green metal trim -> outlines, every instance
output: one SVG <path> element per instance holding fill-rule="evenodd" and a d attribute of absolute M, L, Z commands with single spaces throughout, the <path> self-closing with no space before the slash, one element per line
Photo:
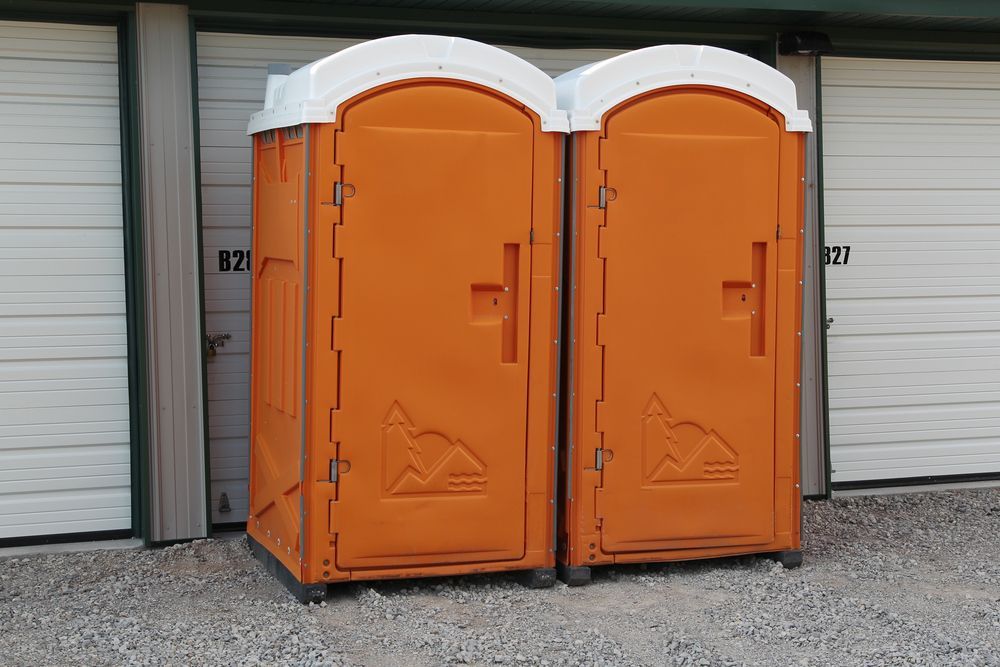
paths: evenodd
<path fill-rule="evenodd" d="M 135 12 L 128 12 L 118 23 L 123 199 L 126 304 L 130 425 L 133 534 L 148 545 L 150 541 L 150 499 L 148 383 L 144 261 L 141 196 L 140 120 L 138 98 L 137 24 Z"/>
<path fill-rule="evenodd" d="M 1000 17 L 1000 5 L 993 0 L 949 0 L 945 3 L 938 0 L 688 0 L 684 2 L 665 0 L 648 0 L 642 3 L 631 0 L 602 0 L 603 4 L 619 7 L 677 8 L 761 10 L 770 11 L 782 11 L 843 12 L 864 15 L 893 15 L 917 17 L 966 17 L 983 18 Z M 582 0 L 564 0 L 568 5 Z"/>
<path fill-rule="evenodd" d="M 201 341 L 207 341 L 207 326 L 205 302 L 205 283 L 203 229 L 203 212 L 201 178 L 200 114 L 199 105 L 196 28 L 194 19 L 189 16 L 189 39 L 192 128 L 192 145 L 193 173 L 195 189 L 195 213 L 198 260 L 199 292 L 199 306 L 201 329 Z M 212 511 L 210 431 L 208 385 L 207 379 L 208 365 L 207 354 L 203 352 L 201 359 L 202 398 L 203 418 L 203 447 L 206 502 L 206 536 L 211 537 L 213 533 Z"/>
<path fill-rule="evenodd" d="M 567 14 L 598 10 L 609 12 L 617 10 L 641 10 L 645 12 L 668 12 L 675 10 L 686 13 L 690 10 L 720 10 L 712 13 L 725 15 L 727 10 L 746 12 L 757 11 L 775 13 L 788 12 L 792 14 L 845 14 L 862 17 L 894 17 L 914 19 L 954 18 L 977 19 L 988 19 L 1000 17 L 1000 6 L 993 0 L 874 0 L 688 0 L 684 1 L 658 0 L 563 0 L 559 5 Z M 287 1 L 279 3 L 262 0 L 190 0 L 191 8 L 203 11 L 269 12 L 294 14 L 358 9 L 357 5 L 344 6 L 334 2 L 315 2 Z M 468 4 L 457 0 L 430 3 L 411 0 L 405 3 L 407 9 L 417 11 L 450 10 L 459 9 Z M 489 10 L 488 3 L 476 3 L 476 9 L 486 13 L 499 13 L 503 10 Z M 376 11 L 394 10 L 400 7 L 364 7 Z"/>
<path fill-rule="evenodd" d="M 825 28 L 820 25 L 812 28 L 827 33 L 833 44 L 833 51 L 827 55 L 839 57 L 863 57 L 950 60 L 1000 60 L 1000 34 L 984 32 L 887 30 L 876 30 L 860 28 Z"/>
<path fill-rule="evenodd" d="M 762 42 L 760 53 L 750 55 L 771 67 L 777 69 L 778 45 L 778 33 L 774 32 L 767 41 Z"/>
<path fill-rule="evenodd" d="M 273 4 L 249 1 L 236 3 L 194 3 L 190 9 L 199 30 L 207 31 L 326 37 L 371 38 L 414 32 L 434 32 L 518 46 L 558 48 L 635 48 L 663 43 L 706 43 L 736 50 L 756 52 L 766 49 L 777 31 L 776 27 L 742 23 L 682 22 L 660 19 L 638 19 L 560 14 L 513 13 L 428 9 L 345 6 L 341 5 L 295 4 L 284 11 L 276 11 Z"/>
<path fill-rule="evenodd" d="M 815 117 L 817 176 L 817 241 L 820 251 L 818 261 L 820 268 L 818 272 L 819 280 L 819 291 L 821 363 L 823 422 L 824 485 L 822 497 L 828 499 L 832 496 L 832 478 L 829 416 L 830 415 L 828 381 L 829 376 L 828 363 L 826 291 L 825 240 L 825 191 L 823 149 L 823 131 L 822 74 L 821 57 L 816 57 L 815 76 L 816 88 L 815 101 Z"/>
<path fill-rule="evenodd" d="M 65 2 L 53 3 L 7 0 L 0 0 L 0 19 L 70 24 L 120 26 L 133 3 L 125 1 L 116 6 Z M 86 8 L 81 12 L 81 6 Z"/>
<path fill-rule="evenodd" d="M 561 6 L 571 8 L 565 13 L 571 13 L 574 5 L 582 11 L 598 8 L 603 11 L 628 10 L 660 11 L 715 10 L 724 15 L 728 10 L 747 12 L 757 11 L 775 13 L 787 12 L 800 15 L 804 13 L 825 14 L 848 14 L 861 17 L 882 17 L 889 16 L 902 18 L 983 19 L 1000 18 L 1000 5 L 993 0 L 846 0 L 603 0 L 599 3 L 592 0 L 563 0 Z M 301 0 L 286 0 L 279 2 L 264 0 L 191 0 L 187 3 L 196 11 L 213 11 L 233 13 L 269 13 L 275 16 L 356 9 L 355 5 L 344 6 L 334 2 L 305 2 Z M 31 9 L 33 5 L 44 4 L 50 12 L 71 13 L 79 9 L 80 3 L 63 1 L 41 2 L 25 0 L 6 0 L 8 7 Z M 103 0 L 86 4 L 94 12 L 119 12 L 133 4 L 128 0 Z M 433 11 L 435 7 L 448 9 L 461 8 L 465 3 L 459 1 L 427 3 L 411 0 L 406 8 L 415 11 Z M 378 6 L 365 8 L 376 11 L 393 11 L 395 7 Z M 501 13 L 495 9 L 488 13 Z"/>

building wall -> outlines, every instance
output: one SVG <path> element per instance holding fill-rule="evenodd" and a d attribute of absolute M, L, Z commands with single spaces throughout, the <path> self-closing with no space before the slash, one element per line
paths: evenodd
<path fill-rule="evenodd" d="M 985 59 L 1000 59 L 1000 40 L 986 32 L 777 25 L 777 12 L 758 23 L 688 23 L 671 20 L 604 20 L 591 17 L 550 15 L 527 24 L 527 16 L 434 11 L 396 15 L 388 8 L 377 18 L 335 4 L 297 3 L 295 11 L 305 13 L 280 13 L 259 2 L 251 11 L 221 3 L 201 2 L 192 7 L 112 0 L 103 3 L 23 2 L 13 0 L 0 9 L 0 18 L 104 24 L 120 35 L 121 151 L 125 174 L 122 186 L 128 363 L 129 435 L 133 473 L 130 478 L 136 508 L 149 501 L 152 521 L 147 527 L 144 510 L 132 512 L 132 528 L 154 540 L 186 539 L 207 533 L 205 445 L 206 397 L 202 370 L 204 351 L 201 296 L 195 122 L 192 97 L 191 54 L 193 30 L 264 31 L 357 39 L 410 30 L 459 34 L 497 43 L 534 44 L 532 48 L 586 42 L 588 46 L 623 48 L 663 42 L 716 43 L 770 59 L 778 32 L 803 27 L 830 32 L 836 47 L 851 55 Z M 801 436 L 805 495 L 824 494 L 827 475 L 825 440 L 822 261 L 823 240 L 818 133 L 810 137 L 807 181 L 805 315 L 803 322 L 803 416 Z M 816 96 L 816 71 L 812 57 L 778 57 L 777 66 L 799 84 L 800 106 L 820 115 L 823 103 Z M 221 185 L 210 177 L 199 183 L 206 191 Z M 238 391 L 220 401 L 242 401 Z M 202 108 L 202 123 L 212 120 Z M 203 215 L 214 204 L 206 200 Z"/>
<path fill-rule="evenodd" d="M 149 459 L 151 487 L 151 540 L 161 542 L 207 536 L 206 487 L 203 338 L 199 232 L 196 211 L 194 129 L 188 13 L 185 6 L 142 3 L 137 5 L 139 86 L 139 110 L 141 119 L 142 191 L 147 286 L 148 358 L 151 380 L 149 384 Z"/>
<path fill-rule="evenodd" d="M 824 364 L 823 340 L 822 293 L 823 249 L 819 213 L 819 184 L 816 124 L 818 126 L 817 81 L 816 76 L 817 58 L 813 56 L 784 56 L 778 55 L 776 68 L 790 78 L 796 85 L 799 108 L 808 111 L 814 123 L 814 131 L 806 136 L 806 171 L 804 219 L 805 238 L 804 242 L 803 293 L 800 448 L 802 461 L 802 496 L 821 496 L 827 494 L 827 481 L 825 419 L 825 402 L 823 398 Z"/>

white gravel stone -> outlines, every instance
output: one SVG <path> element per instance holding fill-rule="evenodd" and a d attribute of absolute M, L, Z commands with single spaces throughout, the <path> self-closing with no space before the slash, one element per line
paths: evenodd
<path fill-rule="evenodd" d="M 529 590 L 507 575 L 340 585 L 319 605 L 300 606 L 252 558 L 244 540 L 204 540 L 162 549 L 49 555 L 0 559 L 0 664 L 21 665 L 489 665 L 1000 665 L 1000 488 L 806 502 L 803 509 L 805 565 L 790 571 L 769 560 L 745 557 L 699 562 L 597 569 L 590 587 Z"/>

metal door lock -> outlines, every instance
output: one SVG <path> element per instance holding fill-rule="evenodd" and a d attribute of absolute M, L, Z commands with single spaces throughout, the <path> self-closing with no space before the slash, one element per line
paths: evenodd
<path fill-rule="evenodd" d="M 356 193 L 356 188 L 353 184 L 337 182 L 334 185 L 334 201 L 323 201 L 319 203 L 324 206 L 342 206 L 344 202 L 344 199 L 353 197 Z"/>
<path fill-rule="evenodd" d="M 834 318 L 830 317 L 829 316 L 826 320 L 826 329 L 829 330 L 834 322 Z"/>
<path fill-rule="evenodd" d="M 226 340 L 230 340 L 232 337 L 231 333 L 227 332 L 221 333 L 210 333 L 206 334 L 206 340 L 207 352 L 209 356 L 216 356 L 217 348 L 224 347 Z"/>

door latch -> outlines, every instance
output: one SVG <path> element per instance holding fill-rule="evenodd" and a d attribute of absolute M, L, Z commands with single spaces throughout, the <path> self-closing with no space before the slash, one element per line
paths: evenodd
<path fill-rule="evenodd" d="M 343 206 L 343 199 L 352 197 L 357 193 L 354 184 L 337 182 L 334 185 L 334 200 L 321 202 L 321 205 Z"/>
<path fill-rule="evenodd" d="M 329 483 L 337 483 L 341 474 L 344 474 L 350 471 L 351 465 L 349 461 L 345 460 L 331 459 L 329 467 Z"/>
<path fill-rule="evenodd" d="M 826 324 L 825 325 L 827 330 L 829 330 L 834 322 L 834 318 L 829 316 L 826 320 Z"/>
<path fill-rule="evenodd" d="M 614 188 L 610 188 L 606 186 L 600 186 L 599 191 L 599 201 L 598 208 L 602 209 L 606 209 L 608 202 L 613 201 L 617 198 L 617 192 Z"/>

